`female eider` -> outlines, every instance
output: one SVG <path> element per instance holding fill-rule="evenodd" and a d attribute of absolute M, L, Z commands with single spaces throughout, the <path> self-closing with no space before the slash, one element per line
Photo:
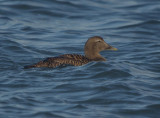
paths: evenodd
<path fill-rule="evenodd" d="M 106 59 L 105 58 L 101 56 L 99 52 L 103 51 L 104 50 L 116 50 L 118 49 L 111 46 L 104 41 L 102 37 L 98 36 L 94 36 L 94 37 L 89 38 L 85 44 L 84 48 L 85 56 L 76 54 L 66 54 L 55 57 L 51 57 L 47 58 L 44 60 L 32 65 L 26 66 L 23 67 L 26 69 L 30 68 L 47 67 L 56 67 L 62 65 L 67 65 L 80 66 L 88 63 L 92 61 L 106 61 Z"/>

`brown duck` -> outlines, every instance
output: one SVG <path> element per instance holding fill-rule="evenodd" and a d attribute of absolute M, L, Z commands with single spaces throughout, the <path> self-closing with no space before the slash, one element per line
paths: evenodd
<path fill-rule="evenodd" d="M 92 61 L 106 61 L 106 59 L 105 58 L 101 56 L 99 52 L 103 51 L 104 50 L 116 50 L 118 49 L 111 46 L 104 41 L 102 37 L 98 36 L 94 36 L 94 37 L 89 38 L 85 44 L 84 48 L 85 56 L 76 54 L 66 54 L 55 57 L 51 57 L 47 58 L 44 60 L 32 65 L 26 66 L 23 67 L 26 69 L 30 68 L 47 67 L 55 67 L 63 65 L 67 65 L 80 66 L 88 63 Z"/>

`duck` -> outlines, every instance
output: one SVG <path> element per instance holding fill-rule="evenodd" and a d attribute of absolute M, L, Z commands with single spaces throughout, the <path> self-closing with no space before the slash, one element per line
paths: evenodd
<path fill-rule="evenodd" d="M 94 36 L 89 38 L 88 39 L 84 46 L 84 54 L 86 55 L 72 54 L 64 54 L 59 56 L 53 57 L 49 57 L 44 60 L 40 61 L 37 63 L 30 65 L 24 66 L 24 69 L 35 68 L 45 67 L 54 68 L 60 66 L 68 65 L 77 66 L 81 66 L 86 64 L 90 62 L 97 61 L 106 61 L 106 58 L 102 57 L 104 56 L 101 56 L 100 52 L 106 50 L 112 50 L 116 51 L 118 49 L 106 43 L 102 37 L 98 36 Z"/>

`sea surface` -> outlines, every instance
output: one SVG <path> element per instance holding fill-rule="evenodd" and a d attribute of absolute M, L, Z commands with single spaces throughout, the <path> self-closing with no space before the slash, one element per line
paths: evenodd
<path fill-rule="evenodd" d="M 0 118 L 160 118 L 160 0 L 0 0 Z M 104 51 L 100 54 L 108 60 L 104 62 L 94 62 L 78 67 L 71 66 L 52 68 L 43 68 L 23 69 L 23 66 L 35 63 L 48 57 L 52 57 L 60 55 L 73 53 L 84 54 L 83 49 L 84 45 L 88 38 L 96 35 L 102 36 L 107 43 L 117 48 L 119 51 Z"/>

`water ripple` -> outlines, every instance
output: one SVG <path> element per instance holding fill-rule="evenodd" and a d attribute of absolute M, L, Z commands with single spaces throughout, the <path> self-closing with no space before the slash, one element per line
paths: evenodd
<path fill-rule="evenodd" d="M 110 1 L 87 0 L 82 2 L 80 1 L 68 0 L 40 0 L 36 1 L 30 0 L 26 1 L 18 0 L 14 1 L 10 0 L 1 0 L 0 9 L 0 58 L 0 99 L 0 113 L 2 118 L 19 118 L 38 117 L 73 118 L 78 117 L 89 118 L 87 117 L 96 118 L 118 118 L 127 117 L 131 118 L 135 117 L 146 118 L 152 117 L 159 118 L 160 101 L 159 90 L 160 65 L 159 62 L 160 54 L 159 32 L 160 28 L 159 1 L 157 0 L 148 1 L 144 0 L 139 1 L 135 0 L 131 1 L 127 0 L 119 1 L 118 0 Z M 35 63 L 47 57 L 51 57 L 63 54 L 73 53 L 84 54 L 83 48 L 87 38 L 96 35 L 104 36 L 104 40 L 118 49 L 118 51 L 106 51 L 100 53 L 108 60 L 104 62 L 92 62 L 79 67 L 70 66 L 53 68 L 35 68 L 26 70 L 22 69 L 24 65 Z"/>

